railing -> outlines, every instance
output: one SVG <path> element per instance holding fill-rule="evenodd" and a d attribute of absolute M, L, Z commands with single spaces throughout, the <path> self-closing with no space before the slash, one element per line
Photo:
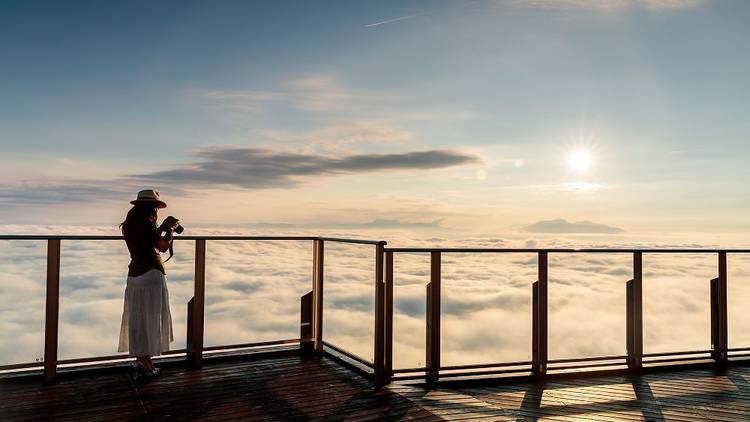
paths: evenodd
<path fill-rule="evenodd" d="M 234 349 L 246 349 L 293 344 L 298 344 L 304 353 L 323 353 L 325 346 L 371 369 L 373 364 L 335 345 L 323 342 L 323 295 L 325 242 L 376 246 L 376 256 L 383 257 L 382 250 L 386 243 L 382 241 L 311 236 L 178 236 L 179 241 L 195 240 L 195 263 L 193 296 L 187 303 L 187 328 L 185 349 L 170 350 L 163 355 L 185 355 L 189 365 L 198 368 L 202 365 L 204 352 L 216 352 Z M 312 290 L 301 297 L 300 312 L 300 338 L 204 347 L 206 259 L 206 245 L 208 241 L 312 241 Z M 62 241 L 95 241 L 124 240 L 121 236 L 55 235 L 0 235 L 0 239 L 17 241 L 32 240 L 47 242 L 47 266 L 45 312 L 44 357 L 43 362 L 25 363 L 0 366 L 0 371 L 21 370 L 43 366 L 44 377 L 49 383 L 55 380 L 59 366 L 118 360 L 128 358 L 124 354 L 60 360 L 58 356 L 60 261 Z M 382 261 L 377 260 L 374 276 L 377 280 L 382 274 Z M 375 341 L 376 347 L 382 348 L 382 343 Z M 383 320 L 376 318 L 376 325 Z M 379 352 L 375 350 L 376 361 Z"/>
<path fill-rule="evenodd" d="M 728 348 L 728 288 L 727 255 L 732 254 L 750 254 L 748 249 L 519 249 L 481 248 L 387 248 L 385 241 L 308 236 L 181 236 L 176 239 L 195 241 L 195 268 L 193 296 L 188 303 L 186 349 L 171 351 L 167 354 L 184 354 L 190 366 L 201 367 L 205 352 L 297 344 L 303 353 L 334 353 L 370 369 L 376 385 L 384 385 L 394 380 L 423 379 L 429 383 L 448 378 L 512 374 L 527 374 L 542 376 L 550 371 L 580 370 L 624 366 L 636 371 L 646 364 L 677 363 L 709 358 L 720 364 L 728 362 L 730 358 L 750 356 L 750 347 Z M 206 245 L 207 241 L 312 241 L 311 291 L 300 298 L 300 337 L 293 339 L 204 347 Z M 537 279 L 532 285 L 532 340 L 531 361 L 521 361 L 445 366 L 441 365 L 441 303 L 442 255 L 447 254 L 534 254 L 537 258 Z M 626 354 L 578 358 L 548 359 L 548 332 L 549 258 L 551 254 L 582 254 L 632 254 L 633 278 L 626 282 Z M 710 281 L 711 349 L 657 353 L 643 353 L 643 254 L 711 254 L 717 257 L 717 277 Z M 374 347 L 373 362 L 323 340 L 325 252 L 325 242 L 356 244 L 375 246 L 374 280 L 375 284 Z M 430 254 L 430 281 L 426 287 L 426 342 L 424 367 L 393 369 L 393 346 L 394 254 Z M 92 236 L 0 235 L 0 240 L 43 240 L 47 242 L 47 268 L 43 373 L 48 381 L 54 381 L 59 365 L 87 363 L 122 359 L 127 356 L 117 355 L 61 360 L 57 357 L 61 241 L 122 240 L 121 236 Z M 0 371 L 39 367 L 39 362 L 0 366 Z"/>
<path fill-rule="evenodd" d="M 624 366 L 637 371 L 646 364 L 667 364 L 711 358 L 720 364 L 726 363 L 730 357 L 747 357 L 750 347 L 728 348 L 728 287 L 727 254 L 749 254 L 750 250 L 744 249 L 506 249 L 480 248 L 384 248 L 385 258 L 385 308 L 383 312 L 386 331 L 383 335 L 385 351 L 381 371 L 383 375 L 382 384 L 395 380 L 425 379 L 429 384 L 443 378 L 514 374 L 530 374 L 543 377 L 548 371 L 564 371 Z M 444 253 L 459 254 L 473 253 L 510 254 L 537 254 L 537 279 L 532 285 L 532 352 L 530 361 L 504 362 L 484 364 L 445 366 L 440 363 L 441 325 L 441 275 L 442 257 Z M 584 253 L 597 254 L 632 254 L 633 264 L 633 279 L 626 281 L 626 355 L 614 355 L 580 358 L 548 359 L 548 328 L 549 254 L 576 254 Z M 712 254 L 717 256 L 717 277 L 710 280 L 711 348 L 706 350 L 695 350 L 660 353 L 643 353 L 643 254 Z M 426 289 L 426 330 L 425 367 L 392 369 L 393 287 L 393 259 L 395 253 L 430 254 L 430 280 Z"/>

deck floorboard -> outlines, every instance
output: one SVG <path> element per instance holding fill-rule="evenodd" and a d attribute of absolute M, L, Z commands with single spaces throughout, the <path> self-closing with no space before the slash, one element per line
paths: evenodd
<path fill-rule="evenodd" d="M 191 370 L 179 364 L 166 365 L 161 376 L 147 383 L 137 381 L 129 369 L 117 368 L 100 371 L 61 372 L 59 382 L 46 386 L 38 375 L 0 377 L 0 421 L 51 420 L 59 421 L 180 420 L 243 420 L 398 421 L 403 420 L 429 422 L 442 420 L 521 421 L 727 421 L 750 420 L 750 367 L 742 366 L 712 370 L 700 369 L 642 374 L 553 379 L 542 383 L 490 384 L 465 387 L 440 386 L 430 390 L 418 385 L 395 384 L 379 390 L 373 388 L 370 381 L 330 358 L 306 358 L 295 355 L 285 355 L 214 361 L 207 361 L 201 370 Z"/>

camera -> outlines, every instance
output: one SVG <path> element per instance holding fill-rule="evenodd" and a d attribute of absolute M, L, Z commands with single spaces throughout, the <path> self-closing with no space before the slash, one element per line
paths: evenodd
<path fill-rule="evenodd" d="M 179 224 L 179 220 L 173 216 L 169 216 L 165 218 L 162 224 L 163 230 L 168 231 L 173 231 L 178 234 L 182 234 L 185 228 Z M 170 228 L 174 226 L 174 229 L 170 229 Z"/>
<path fill-rule="evenodd" d="M 164 262 L 169 261 L 173 256 L 173 232 L 180 234 L 183 233 L 184 229 L 179 223 L 179 220 L 173 216 L 169 216 L 165 218 L 160 227 L 160 231 L 164 231 L 165 233 L 164 239 L 169 240 L 169 257 Z"/>

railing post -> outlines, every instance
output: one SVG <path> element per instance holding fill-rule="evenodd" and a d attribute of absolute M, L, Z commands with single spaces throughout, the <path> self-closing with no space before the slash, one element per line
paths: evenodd
<path fill-rule="evenodd" d="M 642 367 L 643 344 L 643 326 L 642 303 L 642 252 L 634 252 L 633 257 L 633 279 L 628 281 L 626 285 L 626 330 L 627 364 L 630 369 L 638 369 Z"/>
<path fill-rule="evenodd" d="M 728 297 L 727 272 L 727 256 L 726 252 L 719 252 L 718 257 L 718 267 L 719 277 L 711 280 L 711 328 L 712 358 L 718 362 L 723 363 L 728 360 L 728 318 L 727 301 Z"/>
<path fill-rule="evenodd" d="M 385 349 L 385 287 L 383 277 L 383 267 L 385 242 L 379 242 L 376 246 L 375 259 L 375 327 L 374 352 L 374 371 L 375 385 L 379 387 L 386 384 Z"/>
<path fill-rule="evenodd" d="M 46 306 L 45 313 L 45 333 L 44 366 L 45 380 L 50 383 L 55 381 L 57 364 L 58 338 L 59 302 L 60 257 L 60 245 L 61 241 L 58 239 L 48 239 L 47 252 Z"/>
<path fill-rule="evenodd" d="M 430 282 L 427 286 L 426 325 L 426 382 L 431 383 L 435 382 L 439 379 L 440 363 L 440 344 L 441 280 L 441 252 L 437 251 L 432 251 L 430 262 L 431 266 L 430 277 Z"/>
<path fill-rule="evenodd" d="M 394 269 L 393 264 L 393 252 L 390 251 L 385 253 L 385 338 L 384 354 L 385 364 L 385 383 L 387 384 L 391 382 L 393 374 L 393 273 Z"/>
<path fill-rule="evenodd" d="M 313 325 L 314 347 L 315 352 L 322 353 L 324 349 L 323 340 L 323 298 L 324 276 L 324 241 L 320 239 L 315 239 L 313 249 Z"/>
<path fill-rule="evenodd" d="M 202 363 L 204 340 L 204 317 L 205 295 L 205 271 L 206 239 L 196 239 L 195 262 L 194 291 L 194 295 L 190 302 L 193 304 L 189 305 L 192 311 L 188 315 L 193 319 L 187 323 L 191 329 L 190 340 L 190 344 L 187 351 L 187 359 L 190 365 L 196 368 L 200 368 Z"/>
<path fill-rule="evenodd" d="M 300 347 L 302 355 L 310 355 L 313 351 L 313 327 L 312 323 L 313 319 L 312 305 L 313 299 L 313 292 L 311 291 L 300 298 Z"/>
<path fill-rule="evenodd" d="M 532 299 L 532 370 L 535 375 L 540 376 L 545 374 L 547 370 L 548 352 L 548 252 L 542 251 L 538 253 L 538 281 L 533 284 Z"/>

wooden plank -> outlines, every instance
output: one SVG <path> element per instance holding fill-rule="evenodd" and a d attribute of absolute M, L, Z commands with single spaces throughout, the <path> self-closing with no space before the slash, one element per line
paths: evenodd
<path fill-rule="evenodd" d="M 438 381 L 440 368 L 440 340 L 441 284 L 441 252 L 433 252 L 430 253 L 430 282 L 427 286 L 426 325 L 426 382 L 431 383 Z"/>
<path fill-rule="evenodd" d="M 50 383 L 55 381 L 56 376 L 57 364 L 59 313 L 59 292 L 60 270 L 60 257 L 61 241 L 58 239 L 49 239 L 47 247 L 47 267 L 46 290 L 45 323 L 44 374 L 45 372 L 45 380 Z"/>

